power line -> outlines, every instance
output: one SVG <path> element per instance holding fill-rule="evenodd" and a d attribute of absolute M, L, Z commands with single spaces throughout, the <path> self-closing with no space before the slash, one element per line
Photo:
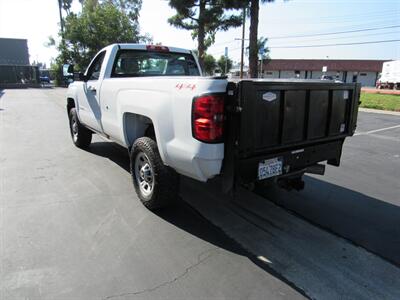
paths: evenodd
<path fill-rule="evenodd" d="M 361 32 L 379 30 L 393 28 L 399 28 L 400 26 L 400 25 L 394 25 L 390 26 L 378 27 L 371 28 L 359 29 L 355 30 L 341 31 L 324 33 L 306 34 L 297 35 L 287 36 L 280 36 L 270 37 L 267 39 L 287 39 L 292 38 L 307 37 L 320 36 L 329 35 L 344 34 L 348 33 Z"/>
<path fill-rule="evenodd" d="M 390 19 L 397 20 L 399 16 L 400 18 L 400 14 L 396 12 L 392 12 L 384 15 L 366 16 L 359 19 L 353 18 L 344 19 L 338 18 L 330 20 L 321 20 L 320 18 L 316 19 L 310 19 L 306 18 L 302 19 L 297 19 L 299 18 L 289 20 L 285 20 L 279 19 L 281 20 L 268 19 L 268 23 L 273 24 L 283 24 L 281 23 L 290 24 L 301 24 L 305 25 L 322 24 L 329 24 L 336 23 L 334 24 L 343 23 L 361 23 L 367 19 L 369 23 L 372 20 L 379 21 L 392 20 Z"/>
<path fill-rule="evenodd" d="M 214 46 L 223 45 L 232 44 L 234 42 L 236 42 L 236 40 L 228 40 L 230 41 L 221 42 L 211 45 Z"/>
<path fill-rule="evenodd" d="M 295 38 L 310 37 L 321 36 L 330 35 L 345 34 L 349 33 L 362 32 L 380 30 L 396 28 L 400 28 L 400 25 L 393 25 L 391 26 L 379 27 L 354 30 L 336 32 L 324 33 L 307 34 L 303 35 L 293 36 L 268 37 L 268 40 L 273 39 L 283 39 L 288 38 L 292 39 Z M 380 35 L 393 33 L 394 34 L 398 32 L 385 32 L 383 33 L 376 33 L 354 36 L 356 35 L 345 37 L 336 37 L 328 39 L 318 39 L 321 40 L 327 40 L 344 39 L 353 37 L 358 38 L 356 37 L 367 36 Z M 232 40 L 218 43 L 211 45 L 213 46 L 226 45 L 231 44 L 237 41 L 236 39 Z M 309 40 L 307 42 L 311 41 L 313 40 Z"/>
<path fill-rule="evenodd" d="M 320 17 L 316 20 L 314 16 L 302 18 L 290 19 L 294 21 L 292 22 L 289 20 L 268 18 L 268 21 L 272 23 L 286 23 L 290 21 L 290 23 L 297 22 L 306 24 L 323 23 L 334 23 L 350 21 L 352 22 L 356 21 L 360 21 L 361 17 L 363 20 L 364 18 L 373 19 L 388 18 L 400 15 L 400 13 L 392 10 L 385 13 L 374 14 L 358 15 L 337 16 L 325 17 Z M 305 21 L 313 21 L 311 22 L 303 22 Z"/>
<path fill-rule="evenodd" d="M 399 12 L 395 10 L 391 9 L 390 10 L 384 11 L 373 11 L 356 14 L 339 15 L 323 16 L 318 16 L 318 20 L 327 20 L 332 19 L 333 21 L 337 21 L 342 18 L 346 19 L 348 18 L 353 20 L 358 17 L 375 17 L 386 16 L 389 14 L 399 14 Z M 313 18 L 316 16 L 312 16 L 310 17 L 297 17 L 296 20 L 310 20 L 308 19 Z"/>
<path fill-rule="evenodd" d="M 287 45 L 281 46 L 277 46 L 267 47 L 270 49 L 279 49 L 300 48 L 314 48 L 321 47 L 342 46 L 356 45 L 373 44 L 387 43 L 394 42 L 400 42 L 400 39 L 393 39 L 395 40 L 390 40 L 370 41 L 361 42 L 345 43 L 337 43 L 327 44 L 307 45 L 295 45 L 285 46 Z M 241 47 L 230 49 L 228 50 L 231 52 L 236 51 L 241 49 Z M 221 54 L 219 53 L 224 53 L 224 51 L 219 51 L 217 52 L 213 52 L 214 55 Z"/>
<path fill-rule="evenodd" d="M 400 34 L 400 31 L 392 31 L 388 32 L 384 32 L 374 33 L 362 34 L 346 36 L 333 37 L 329 38 L 322 38 L 318 39 L 306 40 L 302 41 L 302 40 L 295 42 L 311 42 L 320 41 L 339 40 L 353 38 L 365 37 L 370 36 L 375 36 L 379 35 L 379 36 L 383 35 L 396 34 Z"/>
<path fill-rule="evenodd" d="M 394 40 L 390 40 L 370 41 L 363 42 L 343 43 L 326 44 L 312 45 L 306 45 L 286 46 L 280 46 L 268 47 L 271 49 L 293 48 L 310 48 L 321 47 L 340 46 L 356 45 L 369 44 L 376 44 L 383 43 L 396 42 L 400 42 L 400 39 L 396 39 Z"/>

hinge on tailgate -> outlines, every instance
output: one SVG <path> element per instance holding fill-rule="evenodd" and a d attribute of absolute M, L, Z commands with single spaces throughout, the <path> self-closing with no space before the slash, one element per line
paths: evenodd
<path fill-rule="evenodd" d="M 227 112 L 232 113 L 239 113 L 242 111 L 242 107 L 238 105 L 237 104 L 236 94 L 237 92 L 237 87 L 235 83 L 231 82 L 229 82 L 227 86 L 227 107 L 226 105 Z"/>

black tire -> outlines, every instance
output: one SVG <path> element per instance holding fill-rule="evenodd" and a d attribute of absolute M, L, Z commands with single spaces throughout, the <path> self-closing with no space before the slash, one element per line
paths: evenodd
<path fill-rule="evenodd" d="M 164 165 L 161 159 L 156 142 L 152 139 L 148 137 L 141 137 L 134 142 L 130 156 L 130 168 L 134 186 L 137 194 L 142 203 L 150 210 L 154 210 L 172 205 L 178 199 L 179 181 L 179 175 L 172 169 Z"/>
<path fill-rule="evenodd" d="M 69 122 L 71 137 L 73 141 L 74 144 L 78 147 L 83 149 L 88 148 L 91 142 L 92 138 L 92 132 L 88 129 L 83 126 L 79 121 L 76 110 L 74 107 L 70 109 L 69 114 Z"/>

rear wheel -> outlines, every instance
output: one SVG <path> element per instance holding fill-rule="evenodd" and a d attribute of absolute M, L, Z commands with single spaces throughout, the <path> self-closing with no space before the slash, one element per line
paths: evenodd
<path fill-rule="evenodd" d="M 86 148 L 90 145 L 92 137 L 92 132 L 88 129 L 86 128 L 80 123 L 77 115 L 76 108 L 74 108 L 74 107 L 70 109 L 69 114 L 69 121 L 71 137 L 75 145 L 80 148 Z"/>
<path fill-rule="evenodd" d="M 175 202 L 178 198 L 179 176 L 174 170 L 164 165 L 159 154 L 156 142 L 152 139 L 148 137 L 144 137 L 137 139 L 133 145 L 130 157 L 130 168 L 134 186 L 137 194 L 142 203 L 148 208 L 152 210 L 168 206 Z"/>

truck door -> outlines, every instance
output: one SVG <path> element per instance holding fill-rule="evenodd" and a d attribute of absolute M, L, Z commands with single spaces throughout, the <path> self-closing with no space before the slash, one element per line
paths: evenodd
<path fill-rule="evenodd" d="M 88 68 L 86 74 L 88 81 L 83 85 L 83 89 L 79 90 L 78 98 L 79 104 L 79 115 L 82 123 L 95 130 L 102 132 L 101 118 L 100 101 L 100 87 L 102 81 L 100 75 L 102 68 L 102 66 L 106 51 L 101 51 L 95 58 L 91 63 Z"/>

